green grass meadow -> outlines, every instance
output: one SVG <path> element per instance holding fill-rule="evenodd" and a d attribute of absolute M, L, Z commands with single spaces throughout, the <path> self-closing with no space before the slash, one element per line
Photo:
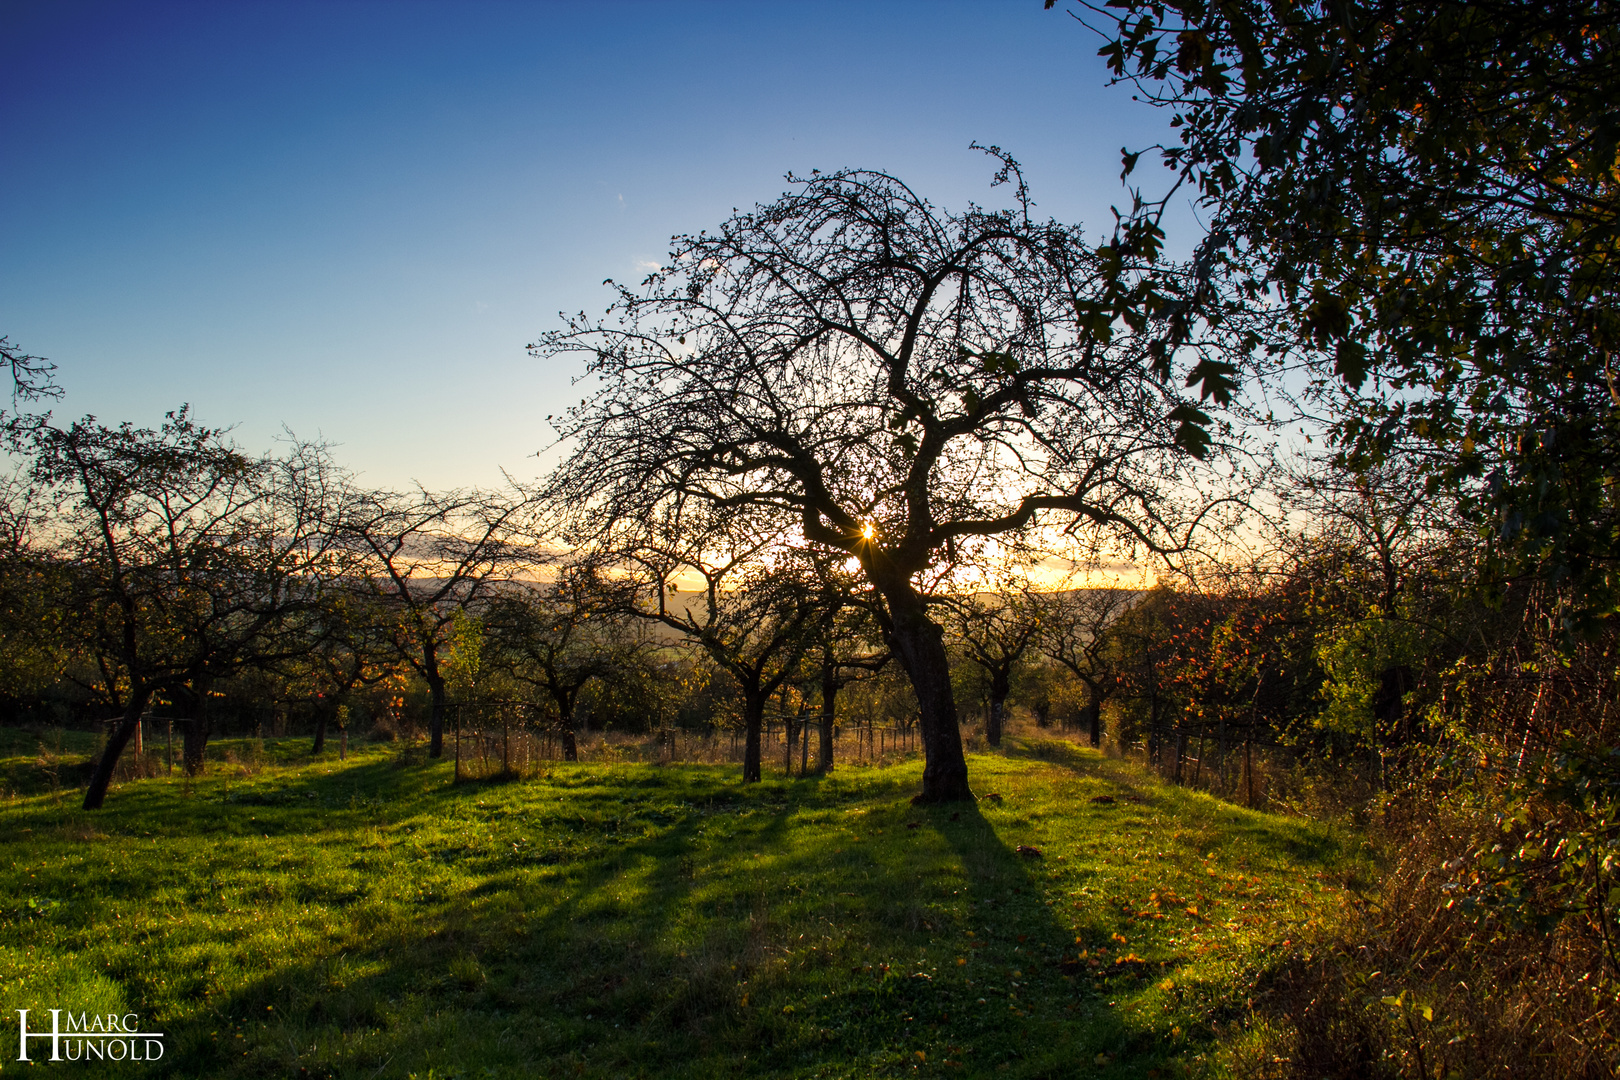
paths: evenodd
<path fill-rule="evenodd" d="M 921 762 L 843 767 L 823 779 L 771 779 L 744 788 L 733 765 L 555 764 L 521 780 L 451 783 L 451 765 L 389 743 L 310 759 L 307 741 L 222 743 L 206 777 L 134 780 L 114 787 L 104 811 L 88 815 L 31 736 L 10 730 L 0 750 L 0 1076 L 340 1077 L 361 1080 L 503 1077 L 1179 1077 L 1217 1074 L 1220 1043 L 1238 1036 L 1256 980 L 1311 923 L 1332 918 L 1359 863 L 1353 839 L 1308 822 L 1249 811 L 1152 780 L 1138 769 L 1063 741 L 1015 740 L 1003 753 L 970 755 L 977 805 L 913 808 Z M 16 1009 L 138 1014 L 142 1028 L 167 1033 L 162 1062 L 118 1065 L 16 1062 Z"/>

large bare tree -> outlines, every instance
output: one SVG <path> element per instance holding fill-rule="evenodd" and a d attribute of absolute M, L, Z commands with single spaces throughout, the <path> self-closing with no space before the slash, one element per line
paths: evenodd
<path fill-rule="evenodd" d="M 1194 474 L 1195 455 L 1211 456 L 1207 413 L 1170 375 L 1182 362 L 1135 332 L 1156 318 L 1180 318 L 1172 270 L 1124 264 L 1120 248 L 1086 246 L 1077 228 L 1035 218 L 1016 166 L 1005 157 L 999 179 L 1015 182 L 1012 210 L 945 213 L 883 172 L 845 171 L 798 181 L 779 201 L 727 219 L 716 232 L 675 237 L 668 263 L 635 290 L 621 287 L 605 320 L 577 316 L 530 347 L 536 356 L 584 354 L 594 391 L 556 424 L 574 451 L 552 477 L 549 492 L 583 536 L 622 519 L 644 519 L 672 500 L 701 500 L 744 513 L 791 517 L 806 540 L 852 556 L 880 597 L 886 638 L 917 692 L 926 762 L 920 801 L 971 798 L 942 632 L 928 613 L 919 580 L 937 560 L 953 558 L 985 539 L 1047 523 L 1158 551 L 1181 549 L 1197 516 L 1187 511 L 1186 495 L 1212 482 Z M 1184 346 L 1210 364 L 1213 345 Z"/>

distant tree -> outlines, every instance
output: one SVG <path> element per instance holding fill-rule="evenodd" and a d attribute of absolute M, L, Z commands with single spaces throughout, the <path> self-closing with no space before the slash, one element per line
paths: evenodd
<path fill-rule="evenodd" d="M 324 585 L 320 602 L 302 618 L 306 647 L 280 668 L 285 687 L 308 696 L 314 708 L 315 724 L 312 753 L 323 753 L 328 731 L 357 690 L 384 682 L 399 664 L 391 642 L 387 616 L 372 599 L 343 586 L 348 582 L 335 574 Z"/>
<path fill-rule="evenodd" d="M 582 691 L 593 681 L 628 673 L 643 658 L 650 644 L 642 621 L 624 614 L 630 600 L 623 583 L 608 580 L 595 565 L 575 562 L 554 568 L 552 581 L 515 582 L 495 596 L 486 609 L 485 623 L 491 639 L 491 658 L 518 683 L 542 694 L 556 718 L 565 761 L 578 761 L 576 704 Z"/>
<path fill-rule="evenodd" d="M 89 661 L 84 687 L 117 718 L 91 777 L 84 808 L 100 808 L 117 761 L 153 695 L 179 696 L 199 703 L 186 730 L 185 759 L 189 772 L 200 769 L 208 733 L 207 692 L 214 681 L 245 669 L 281 663 L 305 647 L 296 617 L 318 602 L 318 567 L 330 550 L 324 522 L 335 471 L 323 446 L 295 443 L 281 456 L 251 457 L 231 443 L 225 431 L 200 425 L 182 408 L 156 430 L 102 425 L 89 417 L 63 428 L 37 417 L 17 420 L 8 428 L 12 449 L 31 458 L 31 477 L 51 506 L 50 558 L 60 569 L 65 595 L 59 597 L 69 645 Z"/>
<path fill-rule="evenodd" d="M 1041 625 L 1040 609 L 1025 590 L 1015 585 L 1007 585 L 996 591 L 975 591 L 960 595 L 946 595 L 939 599 L 948 642 L 953 644 L 962 657 L 982 670 L 987 684 L 989 706 L 986 721 L 986 739 L 992 747 L 1001 745 L 1006 704 L 1015 677 L 1035 641 Z"/>
<path fill-rule="evenodd" d="M 407 493 L 362 491 L 350 500 L 336 522 L 337 533 L 353 561 L 349 584 L 389 613 L 393 653 L 427 683 L 430 700 L 430 757 L 442 757 L 446 703 L 446 675 L 443 665 L 458 614 L 474 613 L 497 596 L 502 586 L 535 562 L 527 498 L 520 492 L 459 491 L 436 493 L 420 488 Z"/>
<path fill-rule="evenodd" d="M 536 356 L 583 354 L 598 389 L 558 424 L 575 449 L 549 482 L 549 496 L 572 512 L 572 528 L 583 537 L 621 520 L 645 520 L 673 501 L 701 502 L 763 519 L 791 518 L 805 540 L 855 558 L 875 591 L 886 640 L 917 692 L 926 760 L 920 801 L 971 798 L 942 630 L 930 617 L 918 578 L 939 560 L 953 561 L 983 539 L 1053 522 L 1155 552 L 1182 549 L 1209 498 L 1189 510 L 1190 493 L 1217 489 L 1195 458 L 1211 455 L 1210 416 L 1170 378 L 1182 361 L 1141 334 L 1153 320 L 1177 321 L 1182 273 L 1153 263 L 1158 251 L 1089 248 L 1074 228 L 1034 218 L 1015 164 L 1003 156 L 1000 179 L 1015 181 L 1014 209 L 944 214 L 892 176 L 858 170 L 811 177 L 776 202 L 730 218 L 715 232 L 675 238 L 668 265 L 648 277 L 639 293 L 622 287 L 606 321 L 577 317 L 533 346 Z M 1205 374 L 1233 368 L 1214 334 L 1188 353 Z M 1203 391 L 1221 401 L 1224 390 L 1207 379 Z"/>
<path fill-rule="evenodd" d="M 817 771 L 824 774 L 833 768 L 838 693 L 852 682 L 881 671 L 893 657 L 883 645 L 877 626 L 876 599 L 857 577 L 842 566 L 837 559 L 824 554 L 811 557 L 820 594 L 819 617 L 810 631 L 813 642 L 805 661 L 814 671 L 806 681 L 820 693 Z"/>
<path fill-rule="evenodd" d="M 734 514 L 718 513 L 701 503 L 661 519 L 635 542 L 618 551 L 631 570 L 636 587 L 628 613 L 678 631 L 735 680 L 742 694 L 744 737 L 743 780 L 750 783 L 762 779 L 761 740 L 765 709 L 771 697 L 797 674 L 821 612 L 816 580 L 801 556 L 785 546 L 782 533 L 761 532 L 749 521 Z M 682 579 L 694 586 L 683 592 Z"/>
<path fill-rule="evenodd" d="M 1092 746 L 1101 745 L 1101 710 L 1120 685 L 1122 660 L 1117 644 L 1110 636 L 1109 629 L 1141 594 L 1134 589 L 1081 587 L 1056 589 L 1030 594 L 1030 599 L 1039 614 L 1040 627 L 1034 643 L 1042 655 L 1066 669 L 1086 687 L 1087 699 L 1081 716 Z"/>
<path fill-rule="evenodd" d="M 0 699 L 17 709 L 42 697 L 61 677 L 69 655 L 63 636 L 66 613 L 61 601 L 70 583 L 50 544 L 50 517 L 44 496 L 30 478 L 27 460 L 16 461 L 14 471 L 0 478 Z"/>

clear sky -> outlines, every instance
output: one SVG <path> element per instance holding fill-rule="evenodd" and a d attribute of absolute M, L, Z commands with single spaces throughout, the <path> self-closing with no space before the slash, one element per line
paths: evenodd
<path fill-rule="evenodd" d="M 501 468 L 532 477 L 553 435 L 542 418 L 574 401 L 571 369 L 530 359 L 522 347 L 566 310 L 600 311 L 609 298 L 602 279 L 634 280 L 664 256 L 671 233 L 701 229 L 784 190 L 783 173 L 861 167 L 888 169 L 945 208 L 1006 202 L 974 140 L 1004 146 L 1023 162 L 1039 211 L 1107 233 L 1121 188 L 1118 150 L 1164 139 L 1163 118 L 1106 83 L 1094 36 L 1040 0 L 486 3 L 215 2 L 187 4 L 0 1 L 0 34 L 8 67 L 0 102 L 0 335 L 56 362 L 67 394 L 55 412 L 151 424 L 184 401 L 207 423 L 234 424 L 243 445 L 262 450 L 282 426 L 339 443 L 338 457 L 375 485 L 496 483 Z"/>

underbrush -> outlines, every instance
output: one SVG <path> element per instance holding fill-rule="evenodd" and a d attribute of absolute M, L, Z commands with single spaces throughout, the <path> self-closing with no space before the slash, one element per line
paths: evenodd
<path fill-rule="evenodd" d="M 222 746 L 240 760 L 192 780 L 157 778 L 118 784 L 102 813 L 86 814 L 48 792 L 12 796 L 0 810 L 0 1007 L 131 1012 L 168 1034 L 167 1072 L 182 1077 L 767 1076 L 1210 1076 L 1212 1053 L 1242 1027 L 1257 980 L 1339 917 L 1343 880 L 1366 869 L 1334 829 L 1233 807 L 1063 741 L 1014 740 L 1004 754 L 970 757 L 978 804 L 912 808 L 920 762 L 842 768 L 826 778 L 775 778 L 743 788 L 732 766 L 588 763 L 550 766 L 528 778 L 451 783 L 451 767 L 386 745 L 352 746 L 349 760 L 309 759 L 306 740 Z"/>
<path fill-rule="evenodd" d="M 1481 856 L 1515 842 L 1509 803 L 1423 795 L 1410 791 L 1387 802 L 1373 832 L 1386 863 L 1376 887 L 1353 898 L 1341 922 L 1307 939 L 1265 978 L 1248 1032 L 1226 1049 L 1231 1074 L 1246 1080 L 1359 1080 L 1363 1078 L 1532 1078 L 1554 1080 L 1614 1077 L 1620 1070 L 1620 998 L 1602 912 L 1561 909 L 1547 895 L 1519 894 L 1511 907 L 1478 904 Z"/>

